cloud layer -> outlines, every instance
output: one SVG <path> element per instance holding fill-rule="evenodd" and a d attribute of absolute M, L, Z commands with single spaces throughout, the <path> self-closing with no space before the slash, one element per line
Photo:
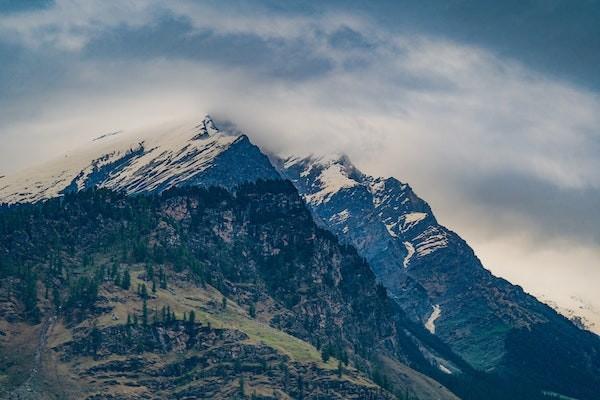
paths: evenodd
<path fill-rule="evenodd" d="M 409 183 L 431 203 L 440 220 L 467 237 L 489 267 L 536 292 L 559 290 L 597 297 L 587 283 L 574 278 L 561 285 L 570 275 L 600 277 L 600 98 L 596 92 L 549 77 L 492 51 L 429 34 L 393 31 L 367 15 L 343 10 L 323 10 L 319 15 L 303 10 L 290 11 L 259 5 L 186 2 L 86 2 L 62 0 L 43 8 L 0 14 L 0 55 L 5 62 L 0 68 L 0 135 L 1 142 L 0 175 L 83 144 L 101 133 L 209 113 L 236 124 L 262 146 L 274 152 L 345 152 L 368 173 L 395 176 Z M 553 279 L 534 279 L 547 272 Z"/>

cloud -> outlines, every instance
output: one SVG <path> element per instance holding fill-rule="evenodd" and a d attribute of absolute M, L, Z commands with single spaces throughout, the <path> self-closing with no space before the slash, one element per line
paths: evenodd
<path fill-rule="evenodd" d="M 0 106 L 0 136 L 3 143 L 0 171 L 12 170 L 86 142 L 104 132 L 155 124 L 162 121 L 209 114 L 236 124 L 264 148 L 277 152 L 346 152 L 367 173 L 395 176 L 409 183 L 431 203 L 441 222 L 463 234 L 494 270 L 535 287 L 533 278 L 518 274 L 530 263 L 529 271 L 553 270 L 553 275 L 567 280 L 569 273 L 562 265 L 571 253 L 583 270 L 598 271 L 600 176 L 600 100 L 597 93 L 548 77 L 485 49 L 429 35 L 395 32 L 364 15 L 328 12 L 318 16 L 304 12 L 289 13 L 267 7 L 189 2 L 83 2 L 60 0 L 50 7 L 0 16 L 0 54 L 18 54 L 0 67 Z M 565 257 L 553 257 L 558 251 Z"/>

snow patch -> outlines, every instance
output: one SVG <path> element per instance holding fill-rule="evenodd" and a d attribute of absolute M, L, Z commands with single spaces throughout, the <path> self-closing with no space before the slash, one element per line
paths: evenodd
<path fill-rule="evenodd" d="M 391 237 L 397 238 L 397 234 L 394 232 L 394 228 L 395 228 L 397 224 L 395 223 L 391 223 L 393 224 L 385 224 L 387 230 Z"/>
<path fill-rule="evenodd" d="M 215 134 L 219 133 L 219 129 L 215 126 L 214 122 L 210 116 L 206 115 L 202 122 L 195 126 L 196 131 L 193 139 L 197 140 L 207 138 Z"/>
<path fill-rule="evenodd" d="M 350 213 L 348 209 L 344 209 L 344 210 L 340 212 L 335 214 L 329 218 L 329 220 L 335 223 L 340 223 L 344 222 L 350 217 Z"/>
<path fill-rule="evenodd" d="M 438 364 L 439 369 L 444 373 L 448 374 L 452 374 L 452 373 L 447 367 L 442 364 Z"/>
<path fill-rule="evenodd" d="M 283 164 L 283 168 L 286 169 L 288 169 L 293 166 L 303 161 L 305 161 L 305 159 L 299 156 L 292 156 L 287 158 L 286 158 Z"/>
<path fill-rule="evenodd" d="M 372 182 L 370 186 L 371 192 L 376 192 L 381 191 L 385 189 L 385 180 L 378 178 L 373 181 Z"/>
<path fill-rule="evenodd" d="M 382 178 L 377 178 L 369 181 L 367 188 L 372 195 L 372 199 L 374 207 L 378 208 L 390 198 L 389 194 L 386 194 L 385 189 L 386 180 Z"/>
<path fill-rule="evenodd" d="M 446 232 L 438 227 L 432 226 L 416 237 L 412 242 L 416 242 L 415 247 L 416 253 L 421 257 L 425 256 L 439 249 L 444 248 L 448 246 L 448 237 Z"/>
<path fill-rule="evenodd" d="M 403 242 L 403 243 L 407 251 L 407 255 L 405 257 L 403 261 L 403 264 L 404 268 L 407 268 L 411 258 L 414 254 L 415 253 L 415 249 L 413 245 L 409 242 L 407 241 Z"/>
<path fill-rule="evenodd" d="M 304 170 L 304 171 L 300 173 L 300 177 L 304 178 L 310 175 L 310 173 L 312 169 L 312 167 L 309 167 Z"/>
<path fill-rule="evenodd" d="M 406 231 L 413 227 L 421 221 L 427 217 L 427 213 L 419 212 L 412 212 L 404 215 L 403 228 L 402 226 L 403 231 Z"/>
<path fill-rule="evenodd" d="M 533 293 L 539 300 L 545 303 L 561 314 L 569 319 L 581 328 L 582 328 L 600 335 L 600 309 L 594 307 L 589 300 L 585 300 L 577 296 L 564 296 L 554 297 L 553 301 L 546 295 L 542 293 Z"/>
<path fill-rule="evenodd" d="M 439 304 L 437 304 L 433 306 L 433 310 L 431 314 L 426 322 L 424 326 L 431 334 L 435 334 L 436 327 L 435 326 L 435 322 L 441 315 L 441 308 Z"/>
<path fill-rule="evenodd" d="M 349 178 L 346 174 L 342 165 L 336 163 L 328 166 L 321 172 L 317 180 L 320 184 L 320 190 L 317 192 L 306 196 L 306 201 L 312 204 L 318 204 L 326 202 L 336 193 L 342 189 L 356 186 L 359 183 L 354 180 Z"/>

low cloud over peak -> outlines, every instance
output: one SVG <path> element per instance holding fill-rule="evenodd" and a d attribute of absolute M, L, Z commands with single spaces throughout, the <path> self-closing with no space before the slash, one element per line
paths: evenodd
<path fill-rule="evenodd" d="M 567 280 L 572 271 L 561 267 L 565 258 L 548 267 L 549 257 L 528 257 L 527 274 L 522 274 L 524 254 L 576 251 L 578 274 L 599 274 L 600 214 L 600 99 L 592 84 L 588 87 L 550 75 L 519 57 L 504 58 L 502 49 L 459 39 L 459 35 L 441 35 L 439 30 L 398 29 L 365 8 L 359 11 L 330 4 L 322 9 L 315 5 L 285 11 L 268 3 L 223 5 L 215 2 L 89 2 L 58 0 L 37 8 L 18 9 L 0 13 L 0 141 L 0 176 L 78 146 L 103 133 L 154 125 L 163 121 L 203 116 L 207 112 L 219 119 L 231 121 L 267 150 L 285 153 L 335 152 L 348 154 L 359 167 L 372 175 L 392 175 L 410 183 L 433 207 L 440 220 L 467 237 L 488 266 L 533 290 L 537 289 L 529 271 L 548 271 Z M 509 244 L 514 252 L 500 251 Z"/>

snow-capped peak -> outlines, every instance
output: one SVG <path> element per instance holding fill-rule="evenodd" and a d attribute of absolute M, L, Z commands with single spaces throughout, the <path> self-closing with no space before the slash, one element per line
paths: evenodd
<path fill-rule="evenodd" d="M 94 142 L 87 147 L 75 151 L 69 155 L 29 170 L 19 172 L 3 179 L 0 188 L 0 203 L 33 202 L 59 196 L 67 192 L 95 187 L 121 190 L 128 193 L 161 192 L 176 185 L 218 185 L 226 187 L 233 187 L 240 183 L 259 179 L 275 179 L 279 176 L 266 157 L 241 134 L 229 134 L 218 129 L 209 115 L 200 122 L 171 123 L 151 128 L 146 128 Z"/>
<path fill-rule="evenodd" d="M 334 194 L 338 193 L 342 189 L 354 187 L 360 184 L 356 175 L 358 170 L 353 166 L 348 157 L 342 154 L 336 154 L 323 156 L 312 155 L 304 157 L 290 157 L 284 158 L 280 164 L 282 170 L 287 170 L 291 168 L 298 169 L 298 178 L 310 183 L 303 195 L 307 202 L 316 204 L 328 202 Z"/>
<path fill-rule="evenodd" d="M 196 133 L 193 139 L 202 139 L 207 138 L 221 131 L 219 131 L 210 115 L 207 114 L 201 122 L 195 127 Z"/>

